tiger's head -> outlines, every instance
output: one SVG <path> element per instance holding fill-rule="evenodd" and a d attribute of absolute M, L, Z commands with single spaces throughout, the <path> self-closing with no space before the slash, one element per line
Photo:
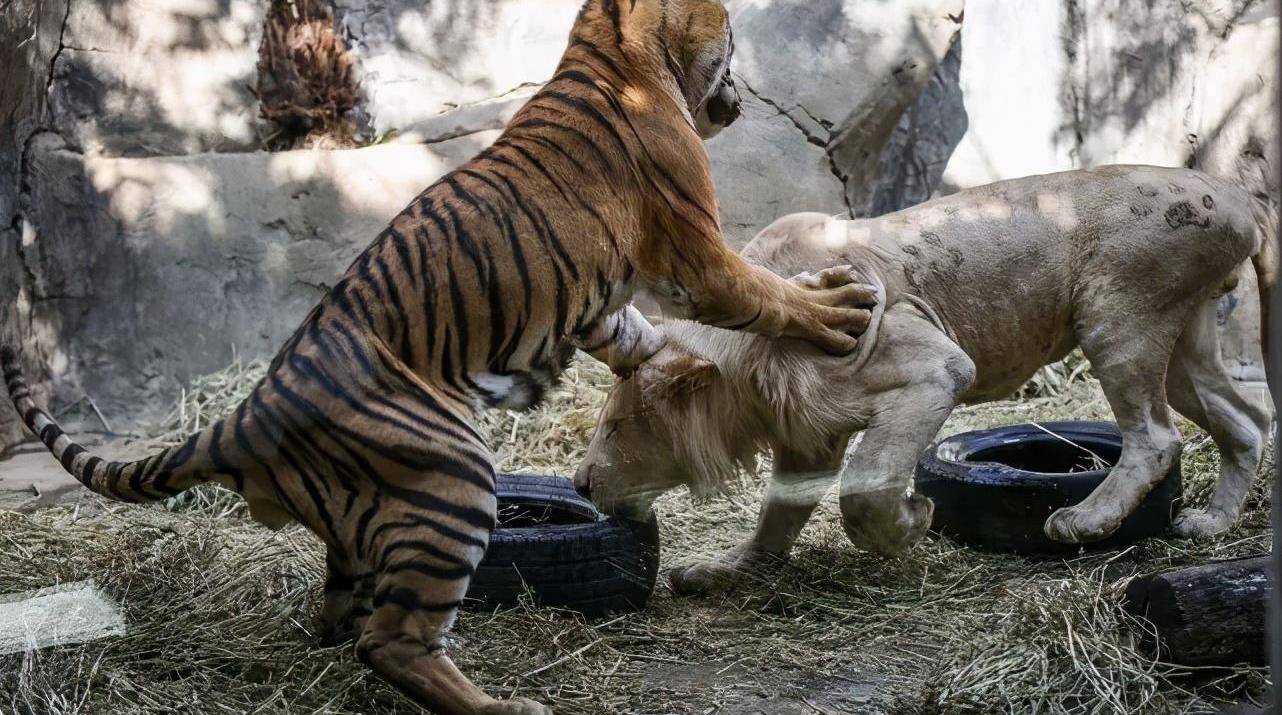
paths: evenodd
<path fill-rule="evenodd" d="M 673 0 L 669 7 L 680 7 L 684 14 L 679 23 L 668 22 L 661 30 L 667 34 L 664 50 L 675 55 L 675 66 L 669 70 L 681 79 L 678 83 L 695 124 L 696 130 L 702 138 L 709 139 L 740 117 L 740 97 L 730 71 L 734 45 L 728 13 L 721 2 L 712 0 L 688 0 L 684 2 Z"/>
<path fill-rule="evenodd" d="M 628 60 L 660 75 L 660 82 L 678 102 L 700 138 L 709 139 L 740 116 L 740 97 L 730 72 L 731 59 L 734 48 L 728 12 L 720 0 L 587 0 L 575 32 L 576 37 L 587 37 L 599 48 L 607 48 L 626 56 Z"/>

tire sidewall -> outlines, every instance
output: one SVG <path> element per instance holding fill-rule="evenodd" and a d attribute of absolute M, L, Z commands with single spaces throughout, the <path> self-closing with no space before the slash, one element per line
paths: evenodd
<path fill-rule="evenodd" d="M 556 476 L 500 473 L 495 492 L 501 503 L 560 509 L 584 519 L 583 523 L 494 529 L 488 548 L 469 585 L 468 600 L 472 605 L 488 609 L 517 606 L 529 595 L 535 604 L 578 611 L 591 618 L 618 611 L 636 610 L 645 607 L 657 581 L 659 544 L 657 519 L 639 525 L 601 514 L 590 501 L 578 494 L 569 479 Z"/>
<path fill-rule="evenodd" d="M 1178 460 L 1113 535 L 1104 540 L 1085 545 L 1061 544 L 1046 537 L 1042 529 L 1045 519 L 1057 509 L 1076 504 L 1091 494 L 1108 476 L 1109 469 L 1063 473 L 1047 473 L 1024 470 L 995 462 L 971 460 L 969 456 L 996 446 L 1008 446 L 1015 442 L 1028 442 L 1031 447 L 1053 438 L 1045 430 L 1074 442 L 1108 446 L 1120 452 L 1123 437 L 1115 424 L 1107 422 L 1058 421 L 1033 424 L 1029 423 L 961 433 L 936 442 L 921 454 L 916 474 L 917 490 L 936 502 L 932 530 L 981 549 L 1015 553 L 1060 555 L 1081 550 L 1115 549 L 1165 532 L 1180 504 L 1182 481 Z M 941 450 L 950 456 L 940 457 Z"/>

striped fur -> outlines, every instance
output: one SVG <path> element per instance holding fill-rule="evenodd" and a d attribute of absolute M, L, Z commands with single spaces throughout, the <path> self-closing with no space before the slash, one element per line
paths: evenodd
<path fill-rule="evenodd" d="M 199 480 L 190 478 L 186 466 L 197 454 L 198 435 L 194 435 L 178 448 L 167 449 L 136 462 L 108 462 L 92 455 L 83 447 L 72 440 L 52 417 L 35 403 L 21 370 L 17 353 L 10 346 L 0 346 L 0 370 L 14 406 L 29 429 L 36 434 L 65 469 L 91 490 L 126 502 L 148 502 L 173 496 L 196 484 Z"/>
<path fill-rule="evenodd" d="M 330 638 L 356 632 L 358 655 L 416 702 L 439 713 L 543 713 L 545 709 L 526 700 L 495 701 L 473 686 L 442 653 L 443 641 L 495 522 L 494 466 L 475 424 L 476 410 L 489 405 L 524 406 L 536 400 L 580 343 L 608 356 L 600 336 L 619 338 L 621 351 L 645 357 L 656 348 L 630 321 L 615 316 L 639 285 L 648 286 L 698 320 L 771 334 L 797 334 L 833 351 L 850 348 L 867 312 L 839 308 L 851 295 L 837 291 L 805 293 L 772 276 L 746 267 L 722 242 L 708 161 L 697 129 L 709 116 L 734 117 L 733 96 L 728 70 L 730 43 L 726 10 L 714 0 L 589 0 L 578 18 L 556 75 L 514 118 L 495 144 L 424 191 L 369 245 L 280 350 L 264 379 L 232 413 L 175 448 L 129 464 L 104 462 L 77 445 L 31 399 L 12 349 L 3 353 L 4 377 L 16 406 L 57 459 L 88 488 L 113 498 L 138 502 L 162 499 L 202 482 L 220 482 L 245 496 L 254 517 L 272 526 L 300 521 L 326 542 L 329 556 L 323 619 Z"/>

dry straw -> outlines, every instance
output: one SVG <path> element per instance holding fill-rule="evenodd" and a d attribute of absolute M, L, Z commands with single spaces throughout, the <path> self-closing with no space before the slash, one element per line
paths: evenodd
<path fill-rule="evenodd" d="M 498 695 L 521 694 L 550 704 L 559 715 L 618 713 L 1026 713 L 1213 712 L 1215 701 L 1260 692 L 1265 674 L 1248 667 L 1192 672 L 1162 664 L 1118 605 L 1120 587 L 1131 574 L 1267 550 L 1268 486 L 1264 478 L 1253 487 L 1242 522 L 1222 537 L 1202 542 L 1150 540 L 1122 553 L 1043 561 L 975 552 L 944 541 L 928 540 L 902 559 L 886 560 L 857 551 L 846 542 L 830 497 L 805 531 L 791 561 L 750 575 L 742 589 L 720 598 L 677 598 L 661 587 L 647 611 L 588 624 L 571 614 L 529 608 L 463 615 L 453 636 L 456 659 L 484 688 Z M 91 515 L 56 509 L 28 515 L 0 512 L 0 592 L 16 592 L 90 578 L 125 608 L 127 636 L 0 657 L 0 711 L 19 713 L 276 713 L 411 713 L 417 711 L 365 670 L 346 648 L 318 649 L 314 625 L 323 570 L 322 550 L 310 534 L 296 527 L 272 533 L 248 521 L 235 496 L 206 490 L 162 508 L 110 505 Z M 523 414 L 491 413 L 482 422 L 504 468 L 569 473 L 580 458 L 609 384 L 609 375 L 593 363 L 579 361 L 545 407 Z M 696 505 L 682 492 L 660 500 L 664 569 L 708 558 L 739 542 L 754 526 L 759 495 L 752 489 Z M 1096 383 L 1078 376 L 1052 395 L 958 410 L 945 432 L 1016 422 L 1108 418 Z M 238 364 L 192 384 L 170 422 L 167 441 L 216 417 L 245 393 L 261 375 L 262 364 Z M 1196 504 L 1205 500 L 1218 466 L 1215 450 L 1202 434 L 1186 429 L 1186 496 Z"/>
<path fill-rule="evenodd" d="M 353 145 L 354 127 L 350 115 L 360 101 L 354 56 L 348 50 L 335 26 L 332 9 L 322 0 L 272 0 L 268 5 L 259 52 L 256 84 L 252 91 L 259 102 L 260 116 L 275 127 L 275 132 L 264 141 L 265 148 L 279 150 L 295 148 L 333 148 Z"/>

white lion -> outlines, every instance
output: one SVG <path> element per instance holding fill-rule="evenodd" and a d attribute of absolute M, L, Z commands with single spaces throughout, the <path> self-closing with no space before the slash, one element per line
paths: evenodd
<path fill-rule="evenodd" d="M 1234 522 L 1259 463 L 1271 416 L 1240 391 L 1219 360 L 1215 299 L 1232 286 L 1239 264 L 1255 257 L 1264 297 L 1269 294 L 1263 225 L 1268 207 L 1235 186 L 1191 170 L 1133 166 L 1115 166 L 1006 181 L 962 192 L 877 219 L 844 221 L 817 214 L 787 215 L 762 231 L 743 251 L 744 257 L 781 275 L 820 271 L 797 279 L 816 288 L 854 275 L 877 288 L 881 302 L 855 355 L 834 359 L 796 341 L 764 338 L 680 321 L 659 328 L 666 345 L 613 388 L 576 481 L 606 511 L 642 510 L 662 491 L 684 483 L 701 492 L 713 490 L 765 447 L 774 451 L 774 471 L 755 535 L 729 554 L 672 576 L 677 589 L 708 589 L 764 554 L 784 556 L 820 498 L 840 471 L 840 504 L 846 533 L 857 544 L 882 553 L 897 553 L 922 537 L 930 522 L 933 504 L 911 490 L 915 462 L 957 404 L 994 400 L 1012 393 L 1040 368 L 1081 346 L 1124 434 L 1124 450 L 1108 478 L 1085 501 L 1051 514 L 1044 531 L 1059 542 L 1100 540 L 1113 532 L 1180 455 L 1180 440 L 1167 404 L 1210 433 L 1221 455 L 1221 475 L 1207 508 L 1182 512 L 1175 530 L 1191 537 L 1221 532 Z M 840 463 L 850 436 L 865 432 L 844 469 Z"/>

